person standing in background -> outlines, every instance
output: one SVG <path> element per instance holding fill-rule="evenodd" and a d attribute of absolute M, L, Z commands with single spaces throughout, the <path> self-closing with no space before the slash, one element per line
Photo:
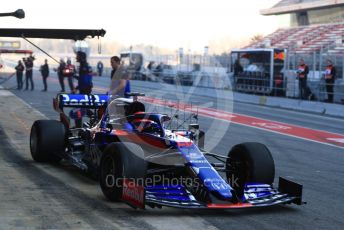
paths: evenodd
<path fill-rule="evenodd" d="M 102 76 L 104 66 L 102 62 L 100 60 L 97 64 L 98 76 Z"/>
<path fill-rule="evenodd" d="M 17 89 L 20 90 L 23 88 L 23 73 L 25 68 L 21 60 L 19 60 L 18 63 L 19 64 L 15 67 L 17 80 Z"/>
<path fill-rule="evenodd" d="M 78 50 L 76 59 L 78 63 L 79 62 L 80 65 L 79 66 L 78 76 L 75 77 L 78 79 L 78 83 L 77 90 L 78 88 L 80 94 L 91 94 L 93 86 L 92 77 L 92 69 L 87 62 L 86 53 L 79 51 Z"/>
<path fill-rule="evenodd" d="M 91 94 L 93 86 L 92 77 L 92 69 L 89 65 L 87 61 L 86 53 L 79 51 L 78 50 L 76 59 L 79 64 L 78 76 L 74 77 L 78 79 L 78 85 L 75 89 L 79 90 L 79 94 L 87 94 L 87 95 Z M 75 127 L 80 128 L 82 127 L 82 115 L 81 115 L 75 118 Z M 80 114 L 87 113 L 86 109 L 82 110 L 81 108 L 80 113 Z"/>
<path fill-rule="evenodd" d="M 334 86 L 336 75 L 336 69 L 333 64 L 331 60 L 330 61 L 328 58 L 327 63 L 328 64 L 325 70 L 324 79 L 325 77 L 327 96 L 327 102 L 333 103 L 334 95 Z"/>
<path fill-rule="evenodd" d="M 58 72 L 57 73 L 61 89 L 60 93 L 61 92 L 65 92 L 64 78 L 63 71 L 65 68 L 66 64 L 64 60 L 62 59 L 60 59 L 60 61 L 59 65 L 57 69 L 54 70 Z"/>
<path fill-rule="evenodd" d="M 112 79 L 115 73 L 119 67 L 120 65 L 120 58 L 117 56 L 113 56 L 112 58 L 111 56 L 110 62 L 112 69 L 110 77 L 110 79 Z"/>
<path fill-rule="evenodd" d="M 237 59 L 234 64 L 234 76 L 240 75 L 238 74 L 243 72 L 243 68 L 240 63 L 239 59 Z"/>
<path fill-rule="evenodd" d="M 67 77 L 70 90 L 70 91 L 72 94 L 75 93 L 75 90 L 73 82 L 73 78 L 75 74 L 76 70 L 75 71 L 75 67 L 72 63 L 71 65 L 71 61 L 72 60 L 68 59 L 65 67 L 63 70 L 63 77 Z"/>
<path fill-rule="evenodd" d="M 108 94 L 112 95 L 115 97 L 126 97 L 126 93 L 129 93 L 130 91 L 129 73 L 128 72 L 121 63 L 119 58 L 117 56 L 113 56 L 110 61 L 113 69 L 111 73 L 111 81 L 110 88 L 108 92 Z"/>
<path fill-rule="evenodd" d="M 33 62 L 35 58 L 31 55 L 26 59 L 25 59 L 24 63 L 26 71 L 25 74 L 25 81 L 26 85 L 25 90 L 28 90 L 29 83 L 30 81 L 31 87 L 31 91 L 35 90 L 34 89 L 33 72 Z"/>
<path fill-rule="evenodd" d="M 42 91 L 44 92 L 47 91 L 47 79 L 49 75 L 49 70 L 48 61 L 49 60 L 45 59 L 45 63 L 40 67 L 40 71 L 42 76 L 44 88 Z"/>
<path fill-rule="evenodd" d="M 240 74 L 243 72 L 243 68 L 240 63 L 239 59 L 237 59 L 234 64 L 234 76 L 233 74 L 234 80 L 234 85 L 236 88 L 237 84 L 242 83 L 238 80 L 240 80 L 239 75 Z"/>
<path fill-rule="evenodd" d="M 299 66 L 298 65 L 297 75 L 299 82 L 299 90 L 300 98 L 302 99 L 306 99 L 308 95 L 307 94 L 307 79 L 309 71 L 309 68 L 305 63 L 303 59 L 300 59 Z"/>

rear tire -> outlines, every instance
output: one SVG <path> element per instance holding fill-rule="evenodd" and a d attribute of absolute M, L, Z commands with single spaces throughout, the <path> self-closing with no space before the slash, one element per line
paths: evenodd
<path fill-rule="evenodd" d="M 229 153 L 226 165 L 227 170 L 226 175 L 232 188 L 236 191 L 239 196 L 243 195 L 244 187 L 246 183 L 255 183 L 272 184 L 274 180 L 275 174 L 275 168 L 274 161 L 270 152 L 268 148 L 264 145 L 260 143 L 248 142 L 250 143 L 245 143 L 239 144 L 233 147 Z"/>
<path fill-rule="evenodd" d="M 36 120 L 32 126 L 30 134 L 30 149 L 32 157 L 35 161 L 40 162 L 58 162 L 62 159 L 59 155 L 65 151 L 66 136 L 66 132 L 65 127 L 61 122 L 54 120 Z"/>
<path fill-rule="evenodd" d="M 144 179 L 146 171 L 146 163 L 144 157 L 144 152 L 140 146 L 133 143 L 120 142 L 116 143 L 112 143 L 107 146 L 101 158 L 100 167 L 100 185 L 103 193 L 106 198 L 111 201 L 115 202 L 120 200 L 122 196 L 123 186 L 123 178 L 134 179 Z"/>

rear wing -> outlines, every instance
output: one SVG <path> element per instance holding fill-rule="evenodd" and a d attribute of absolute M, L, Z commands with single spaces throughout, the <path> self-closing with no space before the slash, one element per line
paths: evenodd
<path fill-rule="evenodd" d="M 54 104 L 54 109 L 57 110 L 63 110 L 63 108 L 99 108 L 107 105 L 110 101 L 114 101 L 118 104 L 129 104 L 133 103 L 134 100 L 131 98 L 114 98 L 113 99 L 111 95 L 103 94 L 92 94 L 88 95 L 84 94 L 66 94 L 62 93 L 57 95 L 53 102 Z M 135 95 L 138 93 L 132 93 Z M 132 96 L 132 94 L 129 95 Z"/>
<path fill-rule="evenodd" d="M 102 94 L 94 94 L 89 95 L 79 94 L 58 94 L 54 100 L 54 109 L 57 110 L 63 110 L 63 108 L 99 108 L 105 106 L 106 106 L 110 99 L 110 95 Z"/>

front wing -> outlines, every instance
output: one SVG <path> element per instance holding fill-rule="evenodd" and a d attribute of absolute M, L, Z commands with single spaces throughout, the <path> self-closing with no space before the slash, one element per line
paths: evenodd
<path fill-rule="evenodd" d="M 296 183 L 279 177 L 279 183 L 278 190 L 269 185 L 263 184 L 247 184 L 245 187 L 244 196 L 241 202 L 236 203 L 226 202 L 221 202 L 205 203 L 197 201 L 183 186 L 170 186 L 168 187 L 158 186 L 145 187 L 145 198 L 144 205 L 147 205 L 151 207 L 159 207 L 163 206 L 179 208 L 192 209 L 238 209 L 243 208 L 264 207 L 282 204 L 291 204 L 293 203 L 298 205 L 305 204 L 302 200 L 302 185 Z"/>

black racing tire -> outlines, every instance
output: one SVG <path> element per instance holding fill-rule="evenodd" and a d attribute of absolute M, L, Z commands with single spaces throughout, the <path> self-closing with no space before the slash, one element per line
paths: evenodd
<path fill-rule="evenodd" d="M 107 146 L 101 158 L 100 167 L 100 179 L 99 177 L 100 186 L 105 197 L 112 202 L 116 202 L 120 200 L 122 196 L 123 186 L 122 187 L 123 178 L 136 179 L 143 179 L 140 181 L 144 181 L 146 170 L 146 163 L 144 157 L 144 152 L 140 146 L 136 144 L 132 143 L 122 142 L 112 143 Z"/>
<path fill-rule="evenodd" d="M 65 126 L 61 122 L 54 120 L 36 120 L 32 126 L 30 134 L 30 149 L 32 158 L 37 162 L 49 162 L 56 163 L 61 161 L 61 153 L 65 152 L 66 140 L 66 131 Z"/>
<path fill-rule="evenodd" d="M 245 183 L 257 183 L 272 184 L 274 180 L 275 174 L 275 166 L 274 161 L 270 152 L 268 148 L 264 144 L 252 142 L 249 142 L 236 145 L 230 150 L 226 164 L 226 175 L 229 182 L 232 187 L 237 193 L 240 197 L 243 193 Z"/>

